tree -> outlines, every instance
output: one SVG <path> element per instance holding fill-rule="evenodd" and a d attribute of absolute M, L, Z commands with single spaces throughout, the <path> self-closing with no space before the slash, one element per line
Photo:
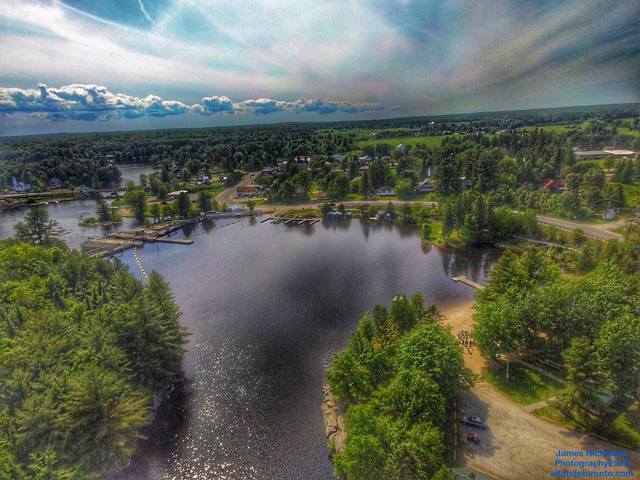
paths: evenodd
<path fill-rule="evenodd" d="M 246 204 L 248 209 L 250 213 L 254 212 L 256 204 L 256 201 L 251 199 L 246 202 Z"/>
<path fill-rule="evenodd" d="M 34 244 L 48 243 L 50 236 L 52 230 L 58 225 L 56 221 L 50 220 L 47 211 L 39 205 L 30 209 L 25 216 L 24 220 L 15 224 L 14 228 L 16 240 L 28 242 Z"/>
<path fill-rule="evenodd" d="M 144 190 L 132 188 L 133 189 L 128 189 L 125 193 L 124 198 L 127 203 L 131 208 L 134 214 L 134 217 L 139 221 L 144 221 L 145 217 L 146 209 L 146 194 Z"/>
<path fill-rule="evenodd" d="M 410 198 L 413 192 L 413 186 L 409 179 L 403 178 L 396 183 L 395 190 L 399 198 L 406 199 Z"/>
<path fill-rule="evenodd" d="M 200 210 L 200 211 L 205 212 L 212 210 L 212 207 L 211 196 L 207 191 L 203 190 L 198 193 L 198 203 Z"/>
<path fill-rule="evenodd" d="M 604 379 L 601 369 L 599 356 L 595 347 L 587 337 L 578 337 L 571 340 L 570 346 L 562 354 L 565 364 L 569 386 L 561 401 L 564 407 L 569 408 L 576 407 L 586 413 L 600 413 L 604 407 L 598 395 L 604 383 Z"/>
<path fill-rule="evenodd" d="M 421 235 L 424 240 L 428 240 L 432 237 L 433 231 L 433 229 L 431 223 L 427 222 L 426 222 L 421 225 Z"/>
<path fill-rule="evenodd" d="M 190 216 L 191 208 L 191 201 L 187 192 L 181 192 L 178 196 L 175 202 L 175 209 L 179 216 L 183 218 L 187 218 Z"/>
<path fill-rule="evenodd" d="M 162 217 L 161 206 L 159 203 L 153 203 L 150 208 L 150 213 L 152 217 L 156 221 L 157 221 Z"/>
<path fill-rule="evenodd" d="M 630 315 L 623 315 L 605 323 L 599 331 L 595 344 L 602 367 L 608 378 L 611 386 L 615 394 L 624 398 L 632 398 L 637 395 L 640 390 L 640 319 Z"/>
<path fill-rule="evenodd" d="M 451 204 L 447 204 L 443 224 L 443 236 L 448 239 L 454 227 L 454 219 Z"/>
<path fill-rule="evenodd" d="M 103 198 L 98 198 L 96 201 L 96 212 L 99 221 L 104 223 L 112 221 L 112 216 L 111 209 L 107 203 Z"/>
<path fill-rule="evenodd" d="M 401 332 L 409 330 L 415 325 L 417 319 L 416 317 L 416 313 L 411 302 L 407 299 L 405 295 L 398 295 L 393 300 L 391 310 L 391 318 L 397 327 Z"/>

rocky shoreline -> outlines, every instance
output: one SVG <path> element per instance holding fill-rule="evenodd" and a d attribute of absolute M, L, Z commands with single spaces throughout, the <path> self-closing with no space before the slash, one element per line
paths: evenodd
<path fill-rule="evenodd" d="M 341 403 L 331 392 L 329 384 L 325 383 L 323 386 L 323 401 L 321 407 L 323 419 L 325 427 L 325 437 L 328 443 L 331 456 L 344 450 L 347 436 L 344 424 L 344 411 Z"/>

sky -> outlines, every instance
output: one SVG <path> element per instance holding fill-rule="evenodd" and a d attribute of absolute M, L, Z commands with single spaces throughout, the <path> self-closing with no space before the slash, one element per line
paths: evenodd
<path fill-rule="evenodd" d="M 640 1 L 634 0 L 99 0 L 32 1 L 0 0 L 0 135 L 58 132 L 213 126 L 298 121 L 349 120 L 544 107 L 633 102 L 640 101 Z"/>

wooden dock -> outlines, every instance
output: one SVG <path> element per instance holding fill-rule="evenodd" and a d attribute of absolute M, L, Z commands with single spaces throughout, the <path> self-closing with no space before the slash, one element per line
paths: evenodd
<path fill-rule="evenodd" d="M 193 244 L 193 240 L 191 239 L 168 238 L 161 237 L 163 238 L 158 238 L 154 239 L 154 241 L 163 243 L 167 243 L 185 245 L 189 245 Z"/>
<path fill-rule="evenodd" d="M 451 277 L 454 282 L 460 282 L 477 289 L 483 289 L 486 287 L 470 279 L 464 275 L 460 275 L 458 276 Z"/>
<path fill-rule="evenodd" d="M 313 225 L 321 221 L 323 219 L 313 217 L 309 218 L 295 217 L 268 217 L 260 221 L 262 223 L 269 221 L 273 224 L 277 224 L 281 223 L 289 225 Z"/>

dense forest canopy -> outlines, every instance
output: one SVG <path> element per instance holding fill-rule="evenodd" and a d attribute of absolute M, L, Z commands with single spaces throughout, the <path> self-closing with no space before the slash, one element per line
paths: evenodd
<path fill-rule="evenodd" d="M 179 312 L 167 284 L 158 273 L 151 274 L 147 286 L 136 280 L 121 262 L 96 259 L 67 249 L 61 244 L 44 239 L 37 245 L 5 241 L 0 244 L 0 422 L 0 478 L 18 480 L 48 479 L 63 480 L 97 479 L 126 465 L 142 437 L 141 429 L 150 423 L 152 405 L 176 380 L 179 373 L 186 333 L 177 321 Z"/>

